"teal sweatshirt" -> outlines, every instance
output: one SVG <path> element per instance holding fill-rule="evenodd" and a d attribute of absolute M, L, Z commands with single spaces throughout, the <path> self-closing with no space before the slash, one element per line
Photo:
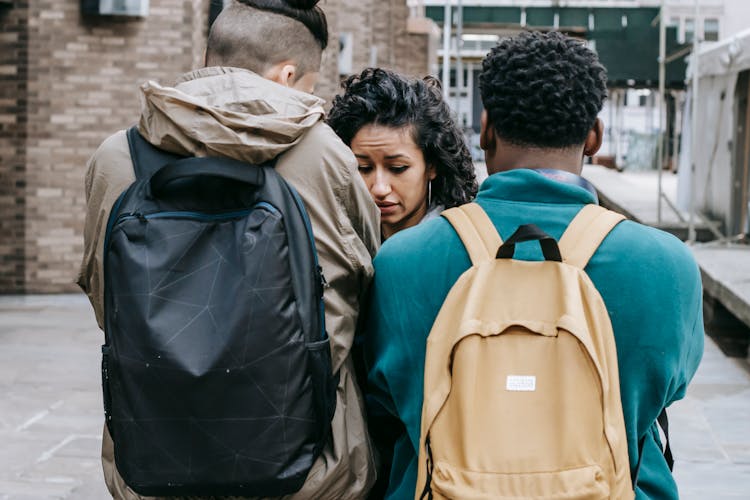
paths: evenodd
<path fill-rule="evenodd" d="M 604 300 L 612 322 L 617 347 L 622 400 L 632 471 L 638 460 L 638 440 L 645 435 L 642 464 L 636 491 L 638 499 L 678 499 L 677 488 L 663 456 L 656 420 L 662 409 L 682 398 L 703 354 L 702 290 L 699 270 L 687 246 L 666 232 L 625 220 L 608 235 L 585 269 Z M 454 229 L 441 217 L 400 232 L 385 242 L 375 260 L 375 275 L 364 341 L 365 360 L 368 367 L 368 408 L 372 426 L 383 425 L 384 417 L 400 421 L 395 442 L 387 499 L 413 499 L 416 483 L 426 340 L 443 301 L 458 277 L 470 267 L 470 259 Z M 514 170 L 490 176 L 482 185 L 476 201 L 486 211 L 504 240 L 522 224 L 534 223 L 557 240 L 583 205 L 596 202 L 595 195 L 581 187 L 556 181 L 531 170 Z M 517 244 L 515 259 L 543 260 L 538 243 Z M 383 435 L 383 429 L 371 428 L 373 435 Z"/>

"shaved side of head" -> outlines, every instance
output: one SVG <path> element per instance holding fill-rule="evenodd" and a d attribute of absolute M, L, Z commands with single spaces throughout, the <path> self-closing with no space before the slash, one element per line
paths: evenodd
<path fill-rule="evenodd" d="M 214 22 L 209 35 L 206 54 L 206 66 L 225 66 L 247 69 L 262 75 L 270 68 L 282 62 L 290 61 L 297 66 L 297 80 L 309 72 L 319 72 L 323 48 L 315 37 L 303 23 L 288 16 L 255 8 L 235 1 L 225 8 Z"/>

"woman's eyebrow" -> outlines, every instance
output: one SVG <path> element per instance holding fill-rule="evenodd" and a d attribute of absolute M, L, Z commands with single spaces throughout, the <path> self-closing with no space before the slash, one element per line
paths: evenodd
<path fill-rule="evenodd" d="M 385 156 L 386 161 L 387 160 L 390 160 L 402 158 L 409 160 L 410 158 L 408 155 L 404 154 L 395 154 L 393 155 L 389 155 Z"/>
<path fill-rule="evenodd" d="M 356 158 L 365 159 L 369 159 L 369 157 L 368 155 L 360 154 L 356 154 L 355 152 L 355 156 Z"/>

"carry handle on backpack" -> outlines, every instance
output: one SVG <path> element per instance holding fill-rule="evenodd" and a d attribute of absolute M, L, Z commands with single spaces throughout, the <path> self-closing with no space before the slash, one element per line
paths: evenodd
<path fill-rule="evenodd" d="M 545 260 L 550 261 L 562 262 L 561 254 L 556 240 L 543 231 L 537 226 L 533 224 L 520 225 L 519 228 L 505 242 L 497 251 L 496 258 L 501 259 L 509 259 L 513 258 L 515 251 L 515 244 L 530 241 L 539 241 Z"/>
<path fill-rule="evenodd" d="M 149 197 L 158 196 L 170 182 L 180 179 L 202 176 L 214 177 L 237 181 L 254 186 L 262 186 L 264 182 L 264 173 L 261 167 L 226 158 L 215 158 L 209 165 L 201 158 L 190 157 L 171 162 L 154 173 L 149 182 L 150 192 Z"/>

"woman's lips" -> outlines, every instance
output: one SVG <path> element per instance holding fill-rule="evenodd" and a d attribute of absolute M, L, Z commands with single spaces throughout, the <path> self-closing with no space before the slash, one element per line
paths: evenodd
<path fill-rule="evenodd" d="M 377 203 L 378 208 L 380 209 L 381 215 L 389 215 L 393 213 L 397 210 L 398 204 L 394 203 Z"/>

